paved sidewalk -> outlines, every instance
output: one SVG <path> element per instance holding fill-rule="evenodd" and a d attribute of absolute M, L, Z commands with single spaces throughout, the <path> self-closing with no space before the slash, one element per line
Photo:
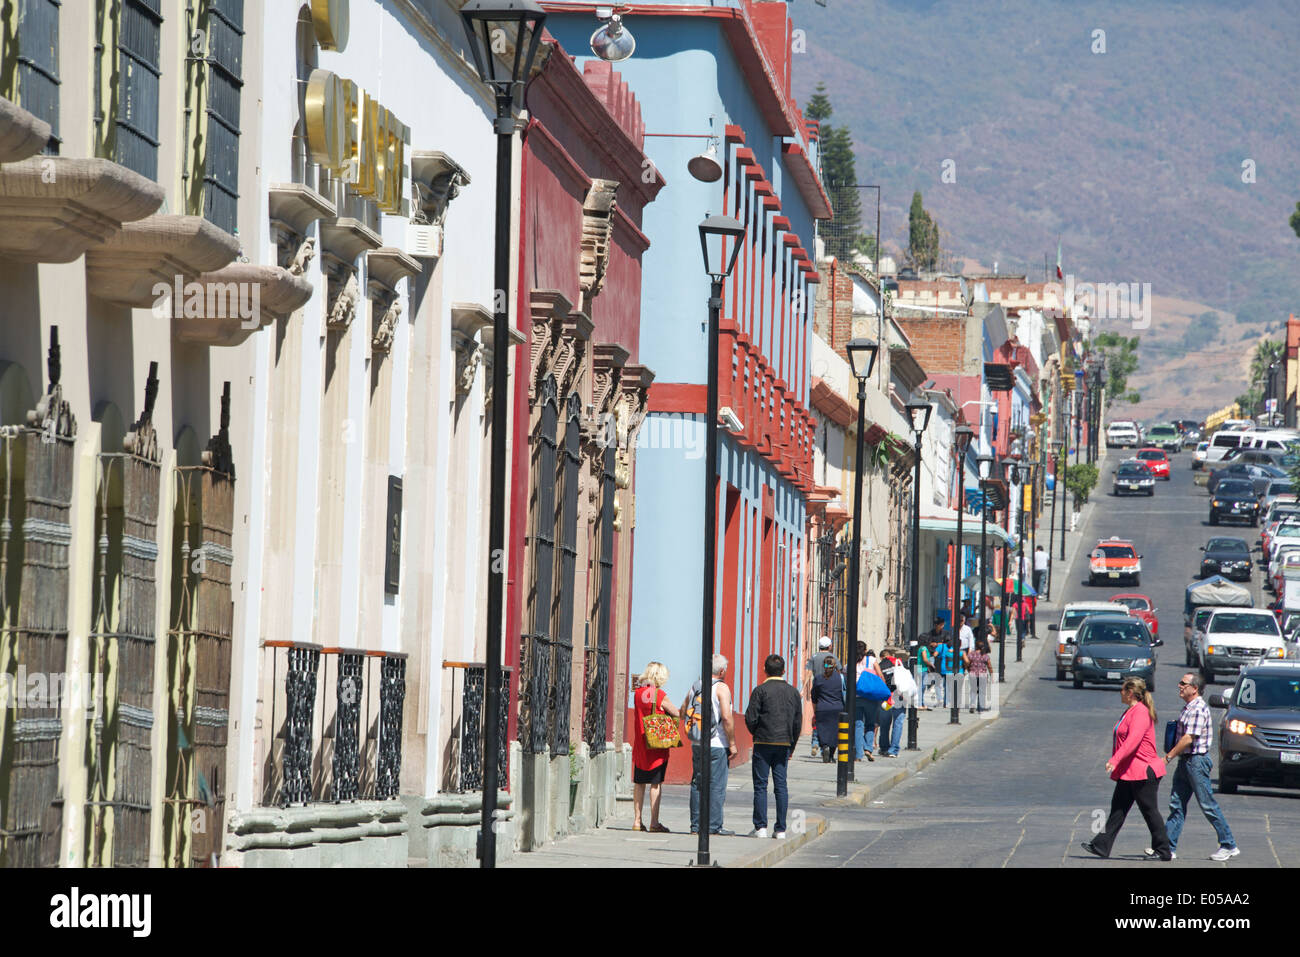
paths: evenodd
<path fill-rule="evenodd" d="M 919 713 L 918 750 L 907 752 L 905 727 L 899 758 L 856 762 L 848 797 L 836 797 L 836 765 L 810 755 L 810 740 L 802 738 L 788 767 L 790 813 L 788 838 L 781 840 L 751 838 L 753 790 L 750 764 L 736 765 L 729 770 L 724 826 L 737 832 L 736 836 L 711 836 L 710 862 L 723 867 L 769 867 L 827 831 L 827 809 L 867 805 L 997 720 L 1000 706 L 1007 702 L 1028 674 L 1045 672 L 1056 634 L 1046 629 L 1059 618 L 1059 604 L 1039 602 L 1038 639 L 1025 641 L 1023 662 L 1015 662 L 1015 640 L 1006 642 L 1006 682 L 993 688 L 991 711 L 973 715 L 962 705 L 957 725 L 950 724 L 951 710 L 937 708 Z M 699 836 L 689 833 L 689 785 L 663 787 L 661 823 L 673 830 L 668 834 L 632 831 L 632 801 L 620 799 L 617 815 L 603 828 L 574 835 L 535 851 L 516 854 L 505 867 L 598 867 L 621 868 L 690 866 L 695 860 Z M 1067 574 L 1082 543 L 1080 532 L 1070 532 L 1066 539 L 1066 560 L 1054 559 L 1056 595 L 1064 594 Z M 1038 542 L 1047 548 L 1047 521 L 1051 514 L 1050 505 L 1040 524 Z M 768 809 L 769 833 L 776 812 L 769 785 Z M 1085 529 L 1091 503 L 1082 510 L 1076 528 Z M 671 756 L 673 762 L 690 760 L 684 748 Z M 999 649 L 993 645 L 992 663 L 996 673 Z M 1056 556 L 1060 554 L 1059 524 Z"/>

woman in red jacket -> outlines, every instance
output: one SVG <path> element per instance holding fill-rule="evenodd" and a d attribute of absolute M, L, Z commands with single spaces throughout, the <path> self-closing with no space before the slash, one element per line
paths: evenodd
<path fill-rule="evenodd" d="M 1110 812 L 1104 831 L 1091 841 L 1082 843 L 1083 849 L 1099 857 L 1107 858 L 1128 813 L 1135 801 L 1152 835 L 1152 857 L 1170 861 L 1172 856 L 1164 820 L 1157 807 L 1159 780 L 1166 774 L 1166 767 L 1157 750 L 1154 733 L 1156 714 L 1153 699 L 1142 678 L 1129 678 L 1121 686 L 1121 698 L 1127 710 L 1114 729 L 1113 754 L 1105 766 L 1115 784 Z"/>

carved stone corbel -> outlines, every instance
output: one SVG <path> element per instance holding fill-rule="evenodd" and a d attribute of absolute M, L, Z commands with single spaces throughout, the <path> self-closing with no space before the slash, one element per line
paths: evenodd
<path fill-rule="evenodd" d="M 380 317 L 375 323 L 371 341 L 372 352 L 386 355 L 390 352 L 402 310 L 398 297 L 394 294 L 390 296 L 372 297 L 372 308 L 377 314 L 382 310 Z"/>
<path fill-rule="evenodd" d="M 482 364 L 484 347 L 478 341 L 479 332 L 487 333 L 494 323 L 494 316 L 487 308 L 477 303 L 453 303 L 451 308 L 452 324 L 452 343 L 455 354 L 455 386 L 457 395 L 466 395 L 471 391 L 478 368 Z"/>
<path fill-rule="evenodd" d="M 424 269 L 416 260 L 394 247 L 383 247 L 366 253 L 368 292 L 374 321 L 371 333 L 371 352 L 386 355 L 391 349 L 396 333 L 398 320 L 402 312 L 396 285 L 403 279 L 413 277 Z"/>
<path fill-rule="evenodd" d="M 616 206 L 615 195 L 619 185 L 617 181 L 602 179 L 594 179 L 584 202 L 582 230 L 580 244 L 580 272 L 579 281 L 583 296 L 584 306 L 588 306 L 602 288 L 608 262 L 609 248 L 612 231 L 612 216 Z"/>
<path fill-rule="evenodd" d="M 421 225 L 443 226 L 451 201 L 457 197 L 461 189 L 471 183 L 471 177 L 456 161 L 441 151 L 428 151 L 416 150 L 411 153 L 411 175 L 416 203 L 411 222 Z"/>
<path fill-rule="evenodd" d="M 351 325 L 360 297 L 360 292 L 355 269 L 343 262 L 332 257 L 326 257 L 327 290 L 327 313 L 326 322 L 328 329 L 345 330 Z"/>

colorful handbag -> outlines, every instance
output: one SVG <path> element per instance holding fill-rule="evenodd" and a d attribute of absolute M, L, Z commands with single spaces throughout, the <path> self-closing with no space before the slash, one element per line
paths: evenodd
<path fill-rule="evenodd" d="M 660 710 L 656 698 L 651 714 L 644 716 L 643 721 L 644 730 L 647 747 L 654 749 L 668 749 L 682 746 L 677 720 Z"/>

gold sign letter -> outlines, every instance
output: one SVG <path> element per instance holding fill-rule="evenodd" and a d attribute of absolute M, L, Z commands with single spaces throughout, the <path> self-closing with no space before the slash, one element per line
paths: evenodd
<path fill-rule="evenodd" d="M 315 34 L 320 47 L 325 50 L 342 51 L 347 46 L 349 30 L 349 7 L 348 0 L 311 0 L 311 13 Z"/>

